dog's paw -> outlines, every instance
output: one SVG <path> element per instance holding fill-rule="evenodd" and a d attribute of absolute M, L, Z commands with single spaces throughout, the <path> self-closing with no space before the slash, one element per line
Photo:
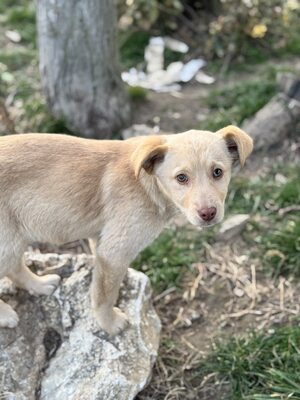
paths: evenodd
<path fill-rule="evenodd" d="M 129 324 L 128 319 L 126 314 L 122 312 L 119 308 L 115 307 L 114 307 L 111 313 L 104 315 L 100 313 L 100 314 L 96 315 L 96 318 L 100 328 L 107 332 L 110 336 L 114 336 L 122 332 L 126 327 Z"/>
<path fill-rule="evenodd" d="M 9 305 L 5 303 L 0 300 L 0 327 L 3 328 L 14 328 L 18 325 L 19 319 L 18 315 L 17 314 L 10 305 Z"/>
<path fill-rule="evenodd" d="M 31 294 L 40 295 L 50 295 L 54 292 L 57 287 L 59 283 L 61 278 L 57 275 L 53 274 L 48 274 L 50 275 L 46 275 L 38 277 L 34 282 L 31 282 L 30 286 L 28 289 Z"/>

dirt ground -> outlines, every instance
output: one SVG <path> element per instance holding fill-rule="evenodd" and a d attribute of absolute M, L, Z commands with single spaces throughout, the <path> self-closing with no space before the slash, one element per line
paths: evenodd
<path fill-rule="evenodd" d="M 144 124 L 158 128 L 162 131 L 169 132 L 181 132 L 199 126 L 208 114 L 210 110 L 205 105 L 204 100 L 209 92 L 210 88 L 206 86 L 199 85 L 198 83 L 192 83 L 185 86 L 182 91 L 170 93 L 161 93 L 149 92 L 148 96 L 146 101 L 136 105 L 133 117 L 134 124 Z"/>

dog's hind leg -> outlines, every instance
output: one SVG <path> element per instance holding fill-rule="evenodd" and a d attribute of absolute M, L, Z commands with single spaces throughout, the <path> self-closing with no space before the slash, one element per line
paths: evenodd
<path fill-rule="evenodd" d="M 7 241 L 0 246 L 0 263 L 2 270 L 2 276 L 6 276 L 14 282 L 17 287 L 25 289 L 32 294 L 43 295 L 49 295 L 54 291 L 60 281 L 60 277 L 57 275 L 52 275 L 38 276 L 31 271 L 24 263 L 23 255 L 26 248 L 26 243 L 20 242 L 17 241 L 17 234 L 15 237 L 10 243 Z"/>
<path fill-rule="evenodd" d="M 19 261 L 18 266 L 14 268 L 14 270 L 8 273 L 8 277 L 20 288 L 26 289 L 30 293 L 36 295 L 48 295 L 52 294 L 58 285 L 60 281 L 60 277 L 58 275 L 52 274 L 42 276 L 38 276 L 31 271 L 24 263 L 23 259 Z"/>
<path fill-rule="evenodd" d="M 49 295 L 54 291 L 60 281 L 60 277 L 56 275 L 37 276 L 24 264 L 23 255 L 24 251 L 26 248 L 26 243 L 18 239 L 17 233 L 6 230 L 0 239 L 0 279 L 6 276 L 15 283 L 18 287 L 23 288 L 33 294 L 40 294 Z M 18 323 L 18 317 L 15 311 L 7 304 L 0 300 L 0 327 L 5 327 L 14 328 Z"/>
<path fill-rule="evenodd" d="M 0 279 L 6 276 L 8 276 L 8 272 L 14 267 L 16 260 L 15 254 L 14 250 L 16 250 L 14 246 L 12 241 L 2 240 L 0 243 Z M 0 327 L 3 328 L 3 327 L 8 328 L 13 328 L 17 326 L 19 319 L 17 314 L 10 305 L 6 303 L 0 299 Z M 7 235 L 6 238 L 7 240 L 9 235 Z"/>

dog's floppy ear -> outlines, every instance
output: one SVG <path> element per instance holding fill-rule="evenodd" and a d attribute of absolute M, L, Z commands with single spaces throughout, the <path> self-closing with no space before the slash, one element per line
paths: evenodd
<path fill-rule="evenodd" d="M 135 176 L 138 177 L 142 168 L 149 174 L 153 172 L 155 164 L 159 162 L 162 162 L 167 151 L 167 146 L 164 142 L 163 137 L 159 136 L 148 136 L 150 137 L 145 137 L 137 147 L 133 153 L 131 159 L 134 168 Z"/>
<path fill-rule="evenodd" d="M 251 137 L 242 130 L 235 126 L 229 125 L 216 132 L 221 135 L 225 141 L 229 152 L 234 160 L 232 161 L 238 160 L 243 167 L 246 160 L 251 153 L 253 149 L 253 141 Z"/>

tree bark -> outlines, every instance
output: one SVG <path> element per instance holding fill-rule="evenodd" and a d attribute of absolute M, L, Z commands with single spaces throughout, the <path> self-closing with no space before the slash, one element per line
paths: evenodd
<path fill-rule="evenodd" d="M 120 76 L 116 35 L 116 18 L 114 0 L 37 0 L 37 18 L 40 64 L 40 71 L 43 89 L 50 109 L 54 116 L 63 119 L 71 130 L 86 137 L 97 138 L 108 138 L 119 129 L 125 127 L 130 121 L 130 107 L 128 97 Z"/>

